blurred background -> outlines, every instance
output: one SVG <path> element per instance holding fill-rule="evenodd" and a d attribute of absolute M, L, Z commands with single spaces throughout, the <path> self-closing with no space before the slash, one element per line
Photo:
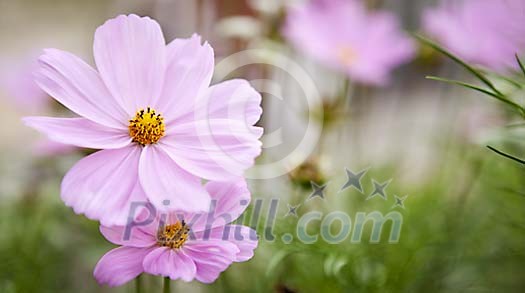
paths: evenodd
<path fill-rule="evenodd" d="M 250 80 L 263 95 L 264 114 L 259 124 L 265 127 L 264 150 L 257 164 L 266 164 L 287 157 L 303 137 L 308 122 L 316 123 L 323 131 L 299 166 L 289 166 L 289 172 L 275 178 L 250 180 L 253 199 L 281 198 L 277 216 L 274 242 L 262 241 L 250 262 L 233 264 L 213 285 L 174 282 L 174 291 L 207 292 L 522 292 L 525 288 L 525 187 L 523 166 L 496 155 L 484 146 L 491 145 L 524 157 L 522 118 L 503 105 L 477 92 L 427 79 L 427 74 L 474 82 L 462 68 L 412 37 L 414 33 L 428 35 L 468 60 L 496 73 L 490 75 L 495 85 L 513 100 L 523 104 L 525 82 L 515 69 L 506 70 L 471 55 L 453 40 L 471 44 L 476 52 L 484 48 L 475 38 L 501 43 L 484 30 L 461 35 L 457 30 L 462 21 L 496 22 L 515 17 L 501 33 L 525 29 L 525 10 L 492 19 L 487 6 L 446 17 L 437 21 L 445 31 L 456 25 L 455 39 L 432 27 L 428 11 L 440 8 L 444 1 L 420 0 L 356 1 L 370 13 L 382 13 L 396 19 L 399 40 L 410 44 L 400 61 L 388 65 L 388 82 L 368 82 L 352 69 L 342 69 L 302 48 L 293 32 L 283 28 L 295 21 L 319 44 L 329 41 L 319 36 L 292 11 L 303 5 L 318 5 L 311 10 L 319 13 L 340 0 L 298 1 L 270 0 L 109 0 L 74 1 L 62 0 L 0 0 L 0 270 L 0 292 L 134 292 L 133 283 L 117 288 L 100 287 L 92 276 L 92 271 L 99 258 L 113 246 L 99 234 L 97 223 L 76 215 L 61 202 L 59 195 L 60 181 L 67 170 L 90 150 L 77 149 L 50 142 L 22 124 L 20 118 L 27 115 L 72 115 L 32 84 L 31 71 L 42 48 L 52 47 L 72 52 L 93 65 L 92 48 L 94 30 L 106 20 L 120 14 L 133 13 L 150 16 L 159 22 L 168 41 L 197 32 L 214 47 L 217 63 L 234 53 L 249 49 L 271 50 L 297 63 L 312 79 L 322 102 L 308 108 L 302 86 L 285 68 L 256 63 L 244 65 L 227 74 L 227 78 L 240 77 Z M 388 224 L 379 244 L 368 243 L 366 234 L 362 243 L 329 244 L 321 241 L 308 245 L 296 241 L 286 244 L 280 238 L 286 233 L 294 233 L 298 218 L 287 214 L 287 204 L 299 205 L 298 216 L 313 210 L 327 212 L 339 210 L 349 213 L 379 211 L 385 214 L 395 209 L 404 216 L 399 243 L 388 244 Z M 355 172 L 369 168 L 363 179 L 363 193 L 351 188 L 338 192 L 346 180 L 345 167 Z M 372 180 L 383 182 L 390 180 L 387 200 L 366 198 L 373 190 Z M 305 201 L 311 192 L 310 181 L 327 184 L 326 199 Z M 142 276 L 143 282 L 152 292 L 160 291 L 160 278 Z M 377 44 L 377 54 L 391 54 L 396 44 Z M 524 33 L 510 36 L 518 39 L 516 53 L 525 53 Z M 404 208 L 394 207 L 394 195 L 407 196 Z M 373 27 L 376 21 L 370 17 L 360 25 Z M 505 5 L 506 1 L 484 0 L 495 5 Z M 336 31 L 337 23 L 325 24 L 321 18 L 320 27 L 331 25 Z M 485 56 L 503 50 L 492 47 Z M 343 32 L 339 36 L 352 38 L 352 33 Z M 449 1 L 451 9 L 461 1 Z M 367 35 L 354 38 L 366 42 Z"/>

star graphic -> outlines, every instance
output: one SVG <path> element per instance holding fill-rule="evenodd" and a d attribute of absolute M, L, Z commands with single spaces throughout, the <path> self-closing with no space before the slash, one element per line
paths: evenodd
<path fill-rule="evenodd" d="M 392 209 L 398 207 L 405 209 L 404 202 L 407 198 L 408 196 L 406 195 L 402 197 L 398 197 L 397 195 L 394 195 L 395 201 L 394 205 L 390 208 Z"/>
<path fill-rule="evenodd" d="M 315 197 L 319 197 L 324 200 L 325 196 L 324 193 L 325 187 L 326 189 L 327 184 L 325 184 L 321 186 L 312 181 L 310 181 L 311 186 L 313 191 L 310 195 L 307 200 L 309 200 Z"/>
<path fill-rule="evenodd" d="M 369 168 L 364 169 L 360 171 L 357 173 L 355 173 L 347 168 L 345 168 L 345 169 L 347 176 L 347 181 L 341 188 L 339 192 L 341 192 L 346 189 L 350 187 L 352 187 L 359 191 L 361 193 L 363 193 L 363 189 L 361 184 L 361 180 L 362 178 L 367 172 Z"/>
<path fill-rule="evenodd" d="M 385 200 L 387 199 L 387 194 L 386 194 L 385 190 L 388 185 L 392 180 L 391 179 L 387 181 L 382 183 L 378 183 L 376 180 L 372 179 L 372 180 L 374 187 L 374 191 L 365 199 L 368 200 L 375 197 L 377 194 Z"/>
<path fill-rule="evenodd" d="M 284 217 L 293 216 L 297 218 L 298 217 L 297 212 L 297 210 L 300 206 L 300 204 L 293 206 L 287 203 L 288 211 Z"/>

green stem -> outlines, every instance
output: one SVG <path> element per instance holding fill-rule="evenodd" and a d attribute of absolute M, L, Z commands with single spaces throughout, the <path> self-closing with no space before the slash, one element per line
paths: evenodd
<path fill-rule="evenodd" d="M 341 92 L 338 96 L 338 105 L 342 107 L 344 107 L 345 104 L 350 102 L 351 96 L 350 98 L 351 86 L 352 88 L 351 82 L 349 78 L 345 78 L 343 85 L 342 91 Z"/>
<path fill-rule="evenodd" d="M 139 275 L 135 280 L 135 291 L 136 293 L 140 293 L 142 292 L 141 288 L 142 289 L 141 279 L 141 275 Z"/>
<path fill-rule="evenodd" d="M 516 60 L 521 70 L 525 77 L 525 67 L 521 61 L 518 55 L 518 54 L 515 55 L 516 59 Z"/>
<path fill-rule="evenodd" d="M 170 293 L 171 291 L 170 286 L 171 284 L 170 279 L 169 277 L 165 277 L 163 283 L 163 293 Z"/>
<path fill-rule="evenodd" d="M 511 155 L 496 149 L 494 147 L 488 146 L 486 147 L 488 148 L 494 152 L 502 156 L 515 161 L 522 164 L 525 164 L 525 160 L 520 159 Z"/>

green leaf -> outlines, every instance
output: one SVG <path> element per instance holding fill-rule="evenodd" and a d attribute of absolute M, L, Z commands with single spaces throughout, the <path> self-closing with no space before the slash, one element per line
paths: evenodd
<path fill-rule="evenodd" d="M 424 43 L 450 58 L 457 63 L 462 66 L 490 88 L 497 94 L 500 96 L 504 95 L 493 85 L 491 81 L 486 78 L 482 73 L 474 68 L 458 57 L 453 54 L 432 41 L 420 35 L 416 34 L 415 33 L 415 37 Z"/>
<path fill-rule="evenodd" d="M 520 159 L 511 155 L 498 150 L 490 146 L 488 146 L 486 147 L 498 154 L 502 156 L 515 161 L 522 164 L 525 164 L 525 160 Z"/>
<path fill-rule="evenodd" d="M 425 78 L 429 79 L 444 82 L 458 85 L 471 89 L 478 91 L 493 97 L 517 109 L 522 116 L 524 112 L 525 114 L 525 109 L 524 109 L 519 105 L 497 94 L 486 89 L 484 89 L 475 85 L 474 85 L 460 81 L 447 79 L 433 76 L 428 76 Z"/>
<path fill-rule="evenodd" d="M 462 86 L 470 89 L 474 89 L 475 90 L 491 96 L 499 99 L 500 97 L 496 94 L 490 91 L 477 86 L 460 81 L 443 78 L 442 78 L 435 76 L 426 76 L 427 79 L 439 81 L 443 82 Z"/>

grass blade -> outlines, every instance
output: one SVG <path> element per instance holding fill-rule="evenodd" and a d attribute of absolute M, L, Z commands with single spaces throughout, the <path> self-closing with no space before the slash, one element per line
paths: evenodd
<path fill-rule="evenodd" d="M 444 82 L 458 85 L 471 89 L 478 91 L 493 97 L 515 108 L 519 111 L 520 114 L 523 114 L 525 111 L 521 106 L 495 93 L 477 86 L 463 82 L 460 81 L 447 79 L 433 76 L 428 76 L 425 78 L 429 79 Z"/>

